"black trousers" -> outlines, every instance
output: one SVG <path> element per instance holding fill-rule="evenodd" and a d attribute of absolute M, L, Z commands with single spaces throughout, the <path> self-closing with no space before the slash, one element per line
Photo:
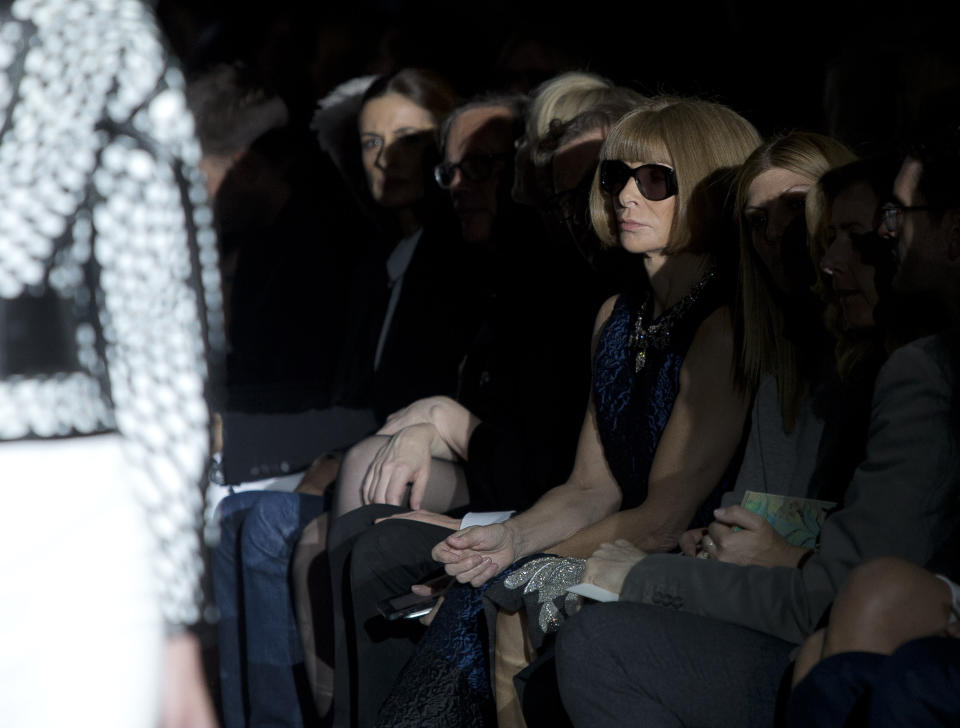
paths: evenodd
<path fill-rule="evenodd" d="M 406 520 L 394 520 L 374 525 L 375 519 L 409 510 L 392 506 L 372 505 L 348 513 L 333 522 L 328 541 L 334 612 L 335 671 L 334 728 L 365 728 L 374 724 L 379 708 L 388 695 L 396 678 L 411 656 L 424 629 L 417 620 L 400 620 L 389 622 L 380 616 L 377 606 L 381 600 L 409 591 L 409 587 L 443 571 L 430 555 L 433 547 L 451 533 L 449 529 Z"/>

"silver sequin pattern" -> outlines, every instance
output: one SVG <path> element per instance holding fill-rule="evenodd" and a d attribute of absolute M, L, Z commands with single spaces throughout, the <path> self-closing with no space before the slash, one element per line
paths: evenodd
<path fill-rule="evenodd" d="M 516 589 L 524 586 L 523 594 L 538 592 L 537 599 L 540 609 L 538 616 L 539 629 L 546 634 L 557 631 L 562 623 L 563 616 L 554 601 L 559 597 L 564 596 L 564 611 L 568 616 L 577 612 L 582 600 L 577 594 L 567 592 L 568 587 L 581 583 L 586 563 L 584 559 L 569 557 L 539 557 L 528 562 L 505 578 L 504 583 L 507 588 Z"/>
<path fill-rule="evenodd" d="M 200 154 L 184 99 L 182 73 L 169 64 L 152 14 L 137 0 L 23 0 L 0 4 L 0 298 L 11 299 L 49 289 L 72 304 L 78 320 L 74 334 L 80 371 L 40 375 L 19 374 L 0 380 L 0 441 L 119 431 L 136 466 L 146 475 L 137 490 L 158 545 L 156 566 L 163 616 L 171 624 L 189 624 L 200 617 L 202 484 L 209 447 L 208 361 L 222 353 L 224 344 L 215 235 L 201 176 L 196 167 Z"/>

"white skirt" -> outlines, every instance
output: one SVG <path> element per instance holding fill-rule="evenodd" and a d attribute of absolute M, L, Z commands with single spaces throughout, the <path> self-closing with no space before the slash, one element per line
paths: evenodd
<path fill-rule="evenodd" d="M 0 726 L 26 728 L 68 725 L 126 728 L 154 728 L 158 713 L 163 633 L 151 569 L 153 544 L 141 509 L 133 497 L 132 483 L 137 476 L 124 459 L 120 435 L 105 435 L 56 441 L 0 442 L 0 632 Z"/>

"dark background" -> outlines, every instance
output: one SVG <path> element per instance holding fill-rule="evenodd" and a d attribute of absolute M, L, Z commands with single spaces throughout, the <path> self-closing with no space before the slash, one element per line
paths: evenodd
<path fill-rule="evenodd" d="M 257 2 L 216 0 L 158 0 L 158 15 L 189 76 L 219 61 L 241 60 L 262 84 L 282 94 L 295 115 L 307 118 L 316 100 L 342 81 L 365 73 L 384 73 L 410 64 L 433 68 L 447 75 L 465 97 L 484 90 L 528 89 L 559 71 L 577 68 L 589 69 L 647 93 L 668 92 L 699 95 L 730 105 L 753 121 L 764 135 L 799 127 L 833 133 L 864 152 L 897 138 L 919 118 L 954 109 L 960 94 L 960 27 L 943 4 L 845 3 L 820 0 L 794 4 L 736 0 L 696 3 L 668 0 L 623 3 L 589 0 L 571 8 L 558 3 L 493 0 L 484 3 L 384 0 L 350 0 L 338 3 Z"/>

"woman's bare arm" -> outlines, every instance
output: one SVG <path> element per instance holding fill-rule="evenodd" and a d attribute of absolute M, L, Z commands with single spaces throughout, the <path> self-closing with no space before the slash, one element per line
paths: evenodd
<path fill-rule="evenodd" d="M 616 513 L 584 529 L 551 550 L 562 555 L 589 557 L 600 544 L 625 539 L 647 552 L 667 551 L 675 547 L 698 507 L 718 484 L 740 441 L 750 403 L 749 396 L 734 385 L 734 349 L 729 309 L 724 307 L 716 311 L 700 325 L 681 368 L 679 392 L 656 452 L 650 473 L 647 499 L 638 507 Z"/>
<path fill-rule="evenodd" d="M 447 571 L 461 581 L 479 585 L 519 558 L 548 548 L 616 511 L 621 501 L 621 491 L 605 459 L 596 424 L 593 401 L 591 397 L 581 430 L 574 467 L 568 481 L 552 489 L 527 511 L 502 524 L 464 529 L 449 537 L 434 548 L 434 558 L 447 564 Z M 603 326 L 612 312 L 616 298 L 611 298 L 600 308 L 594 330 L 594 345 Z"/>

